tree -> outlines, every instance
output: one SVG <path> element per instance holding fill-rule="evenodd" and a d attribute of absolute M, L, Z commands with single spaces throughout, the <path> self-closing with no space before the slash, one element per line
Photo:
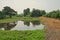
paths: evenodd
<path fill-rule="evenodd" d="M 5 17 L 5 16 L 2 12 L 1 10 L 0 13 L 0 19 L 6 18 Z"/>
<path fill-rule="evenodd" d="M 40 10 L 41 14 L 44 15 L 46 14 L 45 10 Z"/>
<path fill-rule="evenodd" d="M 30 15 L 30 9 L 28 7 L 27 9 L 24 9 L 23 13 L 24 11 L 24 16 L 28 15 L 29 13 Z"/>
<path fill-rule="evenodd" d="M 11 8 L 7 6 L 6 5 L 2 11 L 3 14 L 8 15 L 11 19 L 14 14 L 15 16 L 17 12 Z"/>
<path fill-rule="evenodd" d="M 48 17 L 52 18 L 56 18 L 60 19 L 60 10 L 55 10 L 50 12 L 45 16 Z"/>
<path fill-rule="evenodd" d="M 43 10 L 35 9 L 33 9 L 31 13 L 31 17 L 39 17 L 47 13 Z"/>

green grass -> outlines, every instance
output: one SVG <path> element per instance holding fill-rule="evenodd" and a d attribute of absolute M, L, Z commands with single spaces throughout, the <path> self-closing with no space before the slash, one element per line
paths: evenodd
<path fill-rule="evenodd" d="M 11 18 L 8 18 L 0 20 L 0 23 L 6 23 L 11 22 L 18 21 L 22 20 L 20 21 L 39 21 L 41 20 L 37 17 L 31 18 L 33 17 L 17 17 L 15 16 Z"/>
<path fill-rule="evenodd" d="M 0 40 L 45 40 L 45 34 L 44 30 L 34 30 L 22 31 L 4 31 L 0 30 Z"/>
<path fill-rule="evenodd" d="M 45 40 L 45 34 L 44 30 L 32 30 L 20 31 L 4 31 L 0 30 L 0 40 Z"/>
<path fill-rule="evenodd" d="M 21 20 L 24 21 L 29 21 L 27 22 L 31 21 L 29 22 L 34 21 L 40 21 L 39 17 L 22 17 Z"/>
<path fill-rule="evenodd" d="M 19 20 L 19 17 L 13 18 L 15 17 L 12 18 L 2 19 L 1 18 L 0 23 L 5 23 L 17 21 Z"/>

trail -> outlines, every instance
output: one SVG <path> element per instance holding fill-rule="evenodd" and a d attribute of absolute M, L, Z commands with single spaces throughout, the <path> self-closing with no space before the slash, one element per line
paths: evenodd
<path fill-rule="evenodd" d="M 44 17 L 40 17 L 41 21 L 47 26 L 45 26 L 46 36 L 46 40 L 60 40 L 60 20 L 51 18 Z"/>

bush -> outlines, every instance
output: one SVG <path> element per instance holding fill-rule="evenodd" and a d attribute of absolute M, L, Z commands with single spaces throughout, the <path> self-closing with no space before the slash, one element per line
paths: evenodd
<path fill-rule="evenodd" d="M 60 19 L 60 10 L 56 10 L 56 11 L 49 12 L 49 13 L 44 16 L 46 17 L 55 18 Z"/>

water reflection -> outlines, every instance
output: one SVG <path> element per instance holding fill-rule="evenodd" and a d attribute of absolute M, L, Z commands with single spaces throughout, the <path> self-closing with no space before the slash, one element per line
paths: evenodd
<path fill-rule="evenodd" d="M 24 21 L 19 21 L 17 22 L 5 23 L 0 23 L 0 30 L 32 30 L 43 29 L 44 27 L 45 26 L 39 23 L 41 22 L 37 21 L 30 22 Z"/>
<path fill-rule="evenodd" d="M 14 22 L 10 23 L 0 23 L 0 29 L 4 28 L 2 29 L 4 30 L 10 30 L 16 26 L 16 23 Z"/>
<path fill-rule="evenodd" d="M 36 25 L 40 25 L 40 21 L 32 21 L 31 23 L 35 26 Z M 30 22 L 24 21 L 24 25 L 30 26 Z"/>
<path fill-rule="evenodd" d="M 32 21 L 31 23 L 34 25 L 40 25 L 40 21 Z"/>
<path fill-rule="evenodd" d="M 24 25 L 30 26 L 30 22 L 24 21 Z"/>

